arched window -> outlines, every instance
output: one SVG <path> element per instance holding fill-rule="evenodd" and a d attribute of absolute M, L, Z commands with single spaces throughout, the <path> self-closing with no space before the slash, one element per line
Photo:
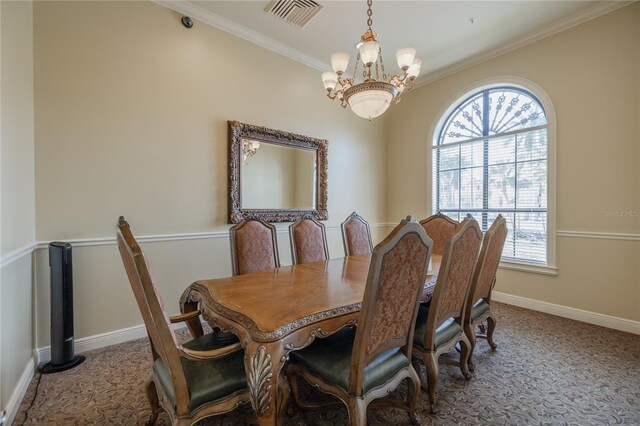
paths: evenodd
<path fill-rule="evenodd" d="M 499 213 L 507 219 L 509 233 L 503 252 L 503 260 L 531 263 L 546 266 L 548 262 L 549 226 L 548 215 L 549 182 L 548 169 L 548 140 L 547 117 L 544 107 L 534 94 L 520 87 L 510 86 L 497 86 L 474 92 L 464 97 L 451 108 L 449 114 L 441 120 L 433 141 L 433 211 L 445 214 L 459 221 L 467 214 L 474 216 L 485 232 Z"/>

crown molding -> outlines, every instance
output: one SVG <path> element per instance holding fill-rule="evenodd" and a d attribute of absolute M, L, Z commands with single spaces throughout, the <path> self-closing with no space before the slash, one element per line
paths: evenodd
<path fill-rule="evenodd" d="M 510 42 L 501 46 L 483 51 L 466 59 L 423 75 L 416 80 L 415 88 L 428 84 L 495 58 L 548 37 L 569 29 L 636 2 L 637 0 L 627 0 L 623 1 L 602 1 L 583 10 L 539 28 L 513 40 Z"/>
<path fill-rule="evenodd" d="M 638 0 L 629 0 L 619 1 L 605 0 L 583 10 L 539 28 L 498 47 L 486 50 L 463 60 L 423 75 L 416 80 L 415 88 L 428 84 L 477 65 L 522 47 L 576 26 L 636 2 Z M 307 54 L 203 8 L 185 0 L 151 0 L 152 2 L 180 13 L 188 15 L 192 18 L 231 34 L 303 64 L 320 71 L 330 70 L 330 65 Z"/>
<path fill-rule="evenodd" d="M 327 71 L 331 69 L 329 64 L 319 60 L 307 54 L 266 36 L 260 33 L 210 11 L 194 4 L 188 1 L 172 0 L 150 0 L 154 3 L 183 14 L 187 15 L 193 19 L 197 20 L 238 37 L 298 62 L 320 71 Z"/>

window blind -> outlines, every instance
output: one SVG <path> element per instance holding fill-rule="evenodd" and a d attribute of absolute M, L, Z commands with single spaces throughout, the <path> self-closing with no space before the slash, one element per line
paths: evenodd
<path fill-rule="evenodd" d="M 546 116 L 540 102 L 530 93 L 519 88 L 504 87 L 488 89 L 475 94 L 459 104 L 448 117 L 433 148 L 433 210 L 447 215 L 456 220 L 461 220 L 468 214 L 473 215 L 485 232 L 500 213 L 506 218 L 509 232 L 503 253 L 503 259 L 540 264 L 547 264 L 547 138 Z"/>

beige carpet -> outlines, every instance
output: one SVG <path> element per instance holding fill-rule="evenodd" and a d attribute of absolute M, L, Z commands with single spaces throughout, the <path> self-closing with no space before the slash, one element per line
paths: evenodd
<path fill-rule="evenodd" d="M 439 398 L 439 412 L 436 416 L 429 414 L 426 394 L 421 391 L 419 411 L 423 424 L 461 425 L 470 424 L 516 425 L 547 424 L 603 425 L 608 424 L 640 425 L 640 336 L 607 329 L 497 303 L 498 326 L 495 337 L 499 349 L 491 351 L 485 341 L 479 340 L 475 355 L 476 371 L 471 381 L 465 381 L 456 367 L 442 366 L 437 391 Z M 152 359 L 146 338 L 85 353 L 87 360 L 80 366 L 67 372 L 42 376 L 37 395 L 33 401 L 38 375 L 30 385 L 14 423 L 19 425 L 25 423 L 26 410 L 33 399 L 26 423 L 30 425 L 140 425 L 150 413 L 143 385 Z M 287 425 L 342 425 L 346 423 L 346 410 L 340 409 L 316 411 L 298 411 L 296 415 L 285 419 Z M 369 409 L 369 425 L 409 424 L 405 412 L 393 410 Z M 233 414 L 206 419 L 203 425 L 230 425 L 241 424 Z M 158 419 L 157 425 L 169 424 L 165 415 Z M 317 391 L 308 389 L 305 393 L 313 397 Z"/>

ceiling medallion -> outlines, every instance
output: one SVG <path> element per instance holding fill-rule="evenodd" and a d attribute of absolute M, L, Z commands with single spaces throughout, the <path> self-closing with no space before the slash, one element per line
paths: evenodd
<path fill-rule="evenodd" d="M 392 101 L 398 103 L 402 93 L 411 89 L 415 83 L 415 79 L 420 71 L 422 61 L 415 57 L 416 49 L 409 47 L 398 49 L 396 56 L 398 66 L 402 69 L 402 74 L 395 74 L 388 76 L 385 72 L 381 49 L 377 33 L 372 30 L 372 0 L 367 0 L 368 28 L 356 45 L 358 50 L 355 67 L 352 76 L 345 74 L 349 61 L 349 54 L 342 52 L 331 54 L 332 71 L 321 73 L 324 86 L 330 99 L 340 99 L 342 107 L 350 106 L 352 111 L 359 116 L 370 120 L 383 114 L 388 108 Z M 358 66 L 361 61 L 363 65 L 361 80 L 358 76 Z"/>

